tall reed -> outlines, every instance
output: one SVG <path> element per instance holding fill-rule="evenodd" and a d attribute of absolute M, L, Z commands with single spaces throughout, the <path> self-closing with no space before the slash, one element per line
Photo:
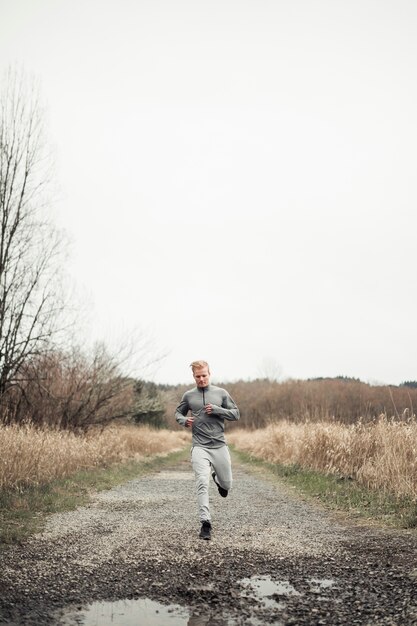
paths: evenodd
<path fill-rule="evenodd" d="M 352 478 L 369 488 L 385 490 L 399 496 L 417 497 L 417 422 L 413 419 L 406 421 L 397 421 L 383 416 L 369 423 L 358 422 L 350 425 L 345 425 L 338 422 L 312 422 L 296 423 L 284 420 L 254 431 L 242 430 L 229 431 L 228 440 L 238 448 L 266 461 L 288 465 L 295 465 L 323 472 Z"/>
<path fill-rule="evenodd" d="M 114 463 L 166 453 L 183 448 L 189 440 L 188 433 L 181 431 L 155 430 L 145 426 L 139 427 L 126 425 L 103 430 L 89 431 L 87 435 L 80 436 L 68 431 L 53 430 L 48 428 L 38 429 L 30 425 L 22 426 L 0 426 L 0 490 L 19 489 L 31 485 L 41 485 L 56 479 L 66 477 L 80 470 L 107 466 Z"/>

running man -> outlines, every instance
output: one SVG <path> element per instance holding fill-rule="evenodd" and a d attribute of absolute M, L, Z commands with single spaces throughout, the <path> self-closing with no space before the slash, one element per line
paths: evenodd
<path fill-rule="evenodd" d="M 225 498 L 232 485 L 232 474 L 230 454 L 224 437 L 224 420 L 237 421 L 240 416 L 239 409 L 227 391 L 219 387 L 210 384 L 210 375 L 209 364 L 205 361 L 200 360 L 191 363 L 193 376 L 197 386 L 186 392 L 176 410 L 175 417 L 177 422 L 184 427 L 192 428 L 192 447 L 191 460 L 193 469 L 195 473 L 198 504 L 200 520 L 202 524 L 199 537 L 206 540 L 211 540 L 211 520 L 209 506 L 209 480 L 210 472 L 221 496 Z"/>

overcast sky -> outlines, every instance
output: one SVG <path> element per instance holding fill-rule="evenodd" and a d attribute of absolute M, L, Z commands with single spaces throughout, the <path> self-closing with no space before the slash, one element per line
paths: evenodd
<path fill-rule="evenodd" d="M 285 378 L 347 375 L 367 381 L 398 384 L 417 377 L 416 268 L 417 208 L 417 1 L 411 0 L 0 0 L 0 70 L 16 64 L 38 77 L 47 110 L 46 117 L 60 193 L 55 208 L 57 222 L 66 229 L 73 243 L 68 270 L 89 311 L 89 336 L 109 340 L 137 329 L 154 338 L 156 350 L 167 354 L 153 378 L 158 382 L 189 382 L 189 362 L 200 357 L 209 360 L 214 378 L 224 381 L 254 378 L 274 368 Z"/>

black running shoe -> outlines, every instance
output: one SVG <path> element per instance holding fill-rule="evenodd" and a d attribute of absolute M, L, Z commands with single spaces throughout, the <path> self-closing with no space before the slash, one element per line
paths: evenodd
<path fill-rule="evenodd" d="M 214 471 L 212 474 L 212 477 L 218 489 L 220 495 L 224 498 L 226 498 L 228 494 L 228 490 L 227 490 L 223 488 L 218 484 L 216 480 L 216 475 Z"/>
<path fill-rule="evenodd" d="M 211 538 L 211 525 L 210 521 L 203 521 L 202 524 L 200 532 L 199 537 L 206 540 L 210 540 Z"/>

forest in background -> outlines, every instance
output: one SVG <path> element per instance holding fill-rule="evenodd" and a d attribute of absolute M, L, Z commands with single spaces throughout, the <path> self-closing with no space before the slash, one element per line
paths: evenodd
<path fill-rule="evenodd" d="M 293 421 L 318 421 L 335 420 L 342 423 L 350 424 L 360 420 L 367 422 L 375 419 L 382 415 L 402 420 L 414 417 L 417 406 L 417 383 L 413 381 L 404 382 L 401 386 L 371 385 L 360 380 L 345 377 L 276 381 L 265 379 L 218 384 L 225 387 L 239 406 L 241 417 L 239 423 L 228 423 L 229 428 L 239 427 L 254 428 L 262 427 L 274 421 L 286 419 Z M 175 409 L 184 391 L 193 385 L 161 386 L 157 388 L 165 407 L 165 422 L 172 422 Z"/>

